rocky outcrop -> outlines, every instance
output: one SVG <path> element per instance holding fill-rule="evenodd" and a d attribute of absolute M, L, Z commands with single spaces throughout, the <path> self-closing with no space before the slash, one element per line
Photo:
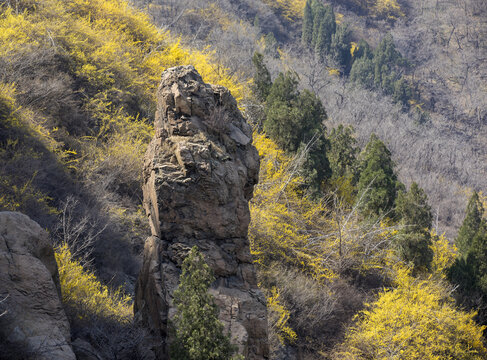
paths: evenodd
<path fill-rule="evenodd" d="M 220 309 L 220 318 L 231 333 L 232 342 L 239 346 L 239 353 L 244 355 L 246 359 L 264 359 L 268 357 L 267 322 L 265 299 L 257 286 L 256 277 L 249 249 L 247 234 L 250 217 L 248 202 L 252 197 L 254 185 L 258 182 L 259 161 L 258 153 L 251 143 L 252 131 L 238 109 L 236 101 L 224 87 L 205 84 L 200 76 L 192 66 L 172 68 L 164 72 L 158 92 L 158 100 L 155 124 L 155 135 L 146 154 L 144 168 L 144 206 L 148 215 L 152 232 L 145 245 L 143 266 L 138 280 L 135 305 L 136 317 L 148 326 L 162 340 L 158 358 L 165 357 L 168 320 L 173 316 L 172 295 L 178 284 L 181 264 L 190 248 L 197 245 L 217 278 L 211 290 Z"/>
<path fill-rule="evenodd" d="M 39 225 L 23 214 L 11 212 L 0 212 L 0 300 L 5 299 L 2 303 L 2 309 L 5 313 L 0 319 L 0 339 L 4 352 L 0 357 L 5 358 L 48 360 L 49 359 L 72 360 L 76 359 L 70 345 L 70 327 L 60 300 L 60 290 L 58 272 L 53 249 L 46 233 Z"/>

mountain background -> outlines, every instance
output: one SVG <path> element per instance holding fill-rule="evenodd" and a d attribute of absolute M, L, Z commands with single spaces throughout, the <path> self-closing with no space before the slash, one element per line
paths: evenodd
<path fill-rule="evenodd" d="M 353 86 L 346 77 L 340 77 L 316 62 L 312 53 L 301 45 L 301 29 L 303 1 L 241 1 L 220 0 L 211 2 L 201 1 L 134 1 L 135 5 L 148 12 L 156 23 L 180 35 L 182 42 L 200 49 L 210 46 L 216 57 L 234 73 L 247 78 L 253 74 L 251 58 L 254 51 L 265 52 L 267 64 L 274 78 L 283 69 L 293 70 L 299 75 L 301 86 L 317 92 L 325 107 L 329 118 L 326 124 L 328 128 L 343 124 L 353 125 L 359 144 L 364 145 L 372 133 L 376 133 L 389 147 L 397 164 L 401 181 L 408 185 L 415 181 L 426 190 L 435 215 L 438 230 L 454 238 L 463 218 L 463 211 L 472 190 L 481 191 L 487 187 L 486 134 L 487 111 L 485 79 L 487 74 L 486 63 L 486 5 L 481 1 L 406 1 L 331 1 L 339 22 L 348 23 L 351 29 L 351 40 L 356 43 L 364 38 L 374 49 L 388 32 L 392 35 L 397 48 L 410 64 L 405 73 L 406 78 L 414 82 L 420 94 L 417 106 L 427 113 L 427 121 L 419 120 L 414 108 L 406 112 L 388 96 Z M 329 63 L 328 68 L 336 68 L 336 64 Z"/>

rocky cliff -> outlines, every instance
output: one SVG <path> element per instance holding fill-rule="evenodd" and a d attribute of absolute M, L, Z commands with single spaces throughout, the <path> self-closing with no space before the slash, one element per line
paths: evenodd
<path fill-rule="evenodd" d="M 53 249 L 46 233 L 38 224 L 25 215 L 12 212 L 0 212 L 0 298 L 1 302 L 0 317 L 0 359 L 27 359 L 48 360 L 52 359 L 69 360 L 76 359 L 70 345 L 70 326 L 60 300 L 60 289 L 58 272 Z"/>
<path fill-rule="evenodd" d="M 136 317 L 152 330 L 160 338 L 159 358 L 165 358 L 167 352 L 166 339 L 168 331 L 168 320 L 173 316 L 172 295 L 178 284 L 181 263 L 191 247 L 197 245 L 217 277 L 211 290 L 220 309 L 220 318 L 230 332 L 233 343 L 239 345 L 239 353 L 244 355 L 246 359 L 264 359 L 268 357 L 267 322 L 265 299 L 257 286 L 255 272 L 250 254 L 247 233 L 250 217 L 248 203 L 252 196 L 254 186 L 258 180 L 259 162 L 258 153 L 251 143 L 252 135 L 251 129 L 239 111 L 235 100 L 224 87 L 205 84 L 193 66 L 171 68 L 164 72 L 158 92 L 158 100 L 155 124 L 155 134 L 146 154 L 144 168 L 144 204 L 150 223 L 152 234 L 146 241 L 144 252 L 144 263 L 137 284 L 135 307 Z"/>

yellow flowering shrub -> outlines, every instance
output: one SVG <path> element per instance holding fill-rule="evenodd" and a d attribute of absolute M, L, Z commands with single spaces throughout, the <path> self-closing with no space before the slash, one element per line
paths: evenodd
<path fill-rule="evenodd" d="M 264 0 L 268 5 L 280 11 L 285 18 L 291 21 L 295 21 L 303 17 L 303 11 L 307 0 Z"/>
<path fill-rule="evenodd" d="M 357 213 L 351 210 L 348 203 L 337 203 L 332 206 L 326 205 L 330 199 L 325 198 L 320 200 L 308 198 L 302 191 L 303 178 L 299 174 L 299 156 L 292 158 L 277 147 L 275 143 L 263 134 L 254 134 L 254 144 L 258 149 L 261 159 L 260 180 L 254 191 L 254 197 L 250 204 L 251 220 L 249 235 L 251 250 L 257 263 L 261 266 L 266 267 L 274 262 L 299 268 L 307 274 L 320 281 L 330 281 L 336 278 L 343 269 L 353 269 L 359 271 L 368 271 L 389 266 L 390 251 L 390 241 L 397 232 L 386 223 L 374 224 L 369 227 L 360 224 Z"/>
<path fill-rule="evenodd" d="M 334 354 L 334 358 L 342 360 L 365 359 L 443 360 L 448 359 L 456 360 L 467 359 L 486 359 L 487 351 L 483 344 L 483 331 L 485 327 L 479 326 L 474 322 L 475 313 L 461 311 L 455 308 L 449 289 L 440 281 L 429 279 L 419 279 L 411 276 L 409 268 L 398 267 L 395 282 L 395 288 L 382 291 L 377 301 L 367 305 L 367 309 L 356 316 L 357 324 L 349 329 L 345 341 Z"/>
<path fill-rule="evenodd" d="M 372 11 L 377 17 L 384 18 L 389 18 L 393 19 L 404 16 L 400 6 L 397 0 L 373 0 L 371 6 Z"/>
<path fill-rule="evenodd" d="M 294 343 L 297 339 L 297 335 L 295 331 L 289 326 L 288 322 L 290 318 L 290 311 L 283 306 L 279 300 L 280 294 L 279 290 L 274 287 L 270 291 L 269 297 L 268 295 L 267 299 L 267 306 L 268 308 L 270 325 L 273 329 L 272 333 L 276 334 L 281 344 L 290 343 Z"/>
<path fill-rule="evenodd" d="M 0 60 L 6 64 L 22 62 L 27 64 L 37 57 L 50 56 L 49 61 L 61 61 L 66 76 L 62 78 L 63 83 L 66 78 L 77 80 L 76 87 L 66 88 L 63 94 L 67 99 L 77 98 L 79 105 L 66 111 L 83 112 L 84 124 L 74 124 L 77 132 L 75 136 L 65 123 L 42 113 L 49 103 L 36 107 L 35 101 L 18 111 L 10 121 L 16 121 L 23 127 L 22 131 L 28 133 L 45 146 L 68 172 L 75 173 L 83 181 L 89 184 L 106 183 L 99 178 L 108 174 L 120 173 L 119 179 L 137 183 L 141 173 L 141 160 L 153 132 L 151 123 L 155 110 L 155 97 L 161 74 L 165 68 L 181 65 L 194 65 L 206 81 L 227 87 L 238 100 L 242 98 L 245 84 L 241 84 L 234 75 L 216 61 L 214 53 L 210 48 L 201 51 L 185 48 L 170 33 L 159 30 L 150 21 L 147 15 L 137 10 L 124 0 L 18 0 L 12 7 L 7 4 L 0 5 Z M 0 84 L 0 95 L 14 105 L 16 98 L 29 93 L 29 89 L 16 93 L 13 86 Z M 23 150 L 33 158 L 46 160 L 46 155 Z M 20 183 L 10 174 L 6 174 L 3 183 Z M 0 145 L 0 151 L 6 146 L 13 147 L 15 139 Z M 36 67 L 40 78 L 45 77 L 42 67 Z M 35 87 L 37 82 L 28 80 L 29 86 Z M 3 196 L 3 202 L 14 201 Z M 11 207 L 23 211 L 23 206 Z M 23 177 L 34 177 L 33 172 Z"/>
<path fill-rule="evenodd" d="M 434 230 L 432 230 L 431 235 L 432 239 L 432 243 L 431 248 L 433 251 L 433 259 L 431 265 L 431 269 L 433 274 L 437 275 L 442 278 L 445 278 L 446 274 L 445 271 L 453 265 L 457 256 L 457 249 L 455 245 L 450 243 L 444 234 L 438 236 Z"/>
<path fill-rule="evenodd" d="M 55 256 L 58 266 L 60 283 L 63 302 L 74 307 L 78 316 L 82 318 L 93 316 L 114 320 L 123 323 L 130 322 L 133 316 L 132 305 L 132 298 L 124 294 L 120 289 L 112 290 L 100 282 L 93 273 L 84 269 L 80 262 L 74 259 L 67 244 L 63 244 L 55 249 Z"/>

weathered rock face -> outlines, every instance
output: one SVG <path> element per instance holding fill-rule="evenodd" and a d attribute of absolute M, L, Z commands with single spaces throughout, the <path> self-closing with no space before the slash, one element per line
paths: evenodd
<path fill-rule="evenodd" d="M 70 327 L 60 300 L 60 290 L 57 266 L 54 256 L 54 252 L 46 233 L 39 225 L 23 214 L 11 212 L 0 212 L 0 299 L 6 299 L 2 303 L 2 310 L 7 311 L 0 319 L 0 337 L 3 345 L 10 354 L 2 356 L 27 359 L 53 359 L 72 360 L 76 359 L 70 345 Z"/>
<path fill-rule="evenodd" d="M 192 66 L 171 68 L 163 74 L 158 93 L 158 103 L 155 124 L 156 133 L 146 154 L 144 169 L 144 205 L 150 221 L 152 236 L 145 241 L 144 262 L 137 285 L 135 307 L 136 315 L 161 338 L 160 358 L 166 356 L 165 342 L 168 318 L 173 317 L 172 294 L 178 285 L 181 263 L 192 246 L 197 245 L 215 274 L 217 280 L 211 290 L 220 309 L 220 319 L 231 332 L 232 339 L 246 359 L 264 359 L 268 357 L 267 326 L 265 299 L 257 286 L 255 273 L 251 260 L 247 235 L 250 218 L 248 203 L 252 196 L 254 186 L 258 180 L 259 160 L 257 150 L 251 145 L 252 131 L 238 109 L 236 101 L 224 87 L 205 84 L 200 76 Z"/>

